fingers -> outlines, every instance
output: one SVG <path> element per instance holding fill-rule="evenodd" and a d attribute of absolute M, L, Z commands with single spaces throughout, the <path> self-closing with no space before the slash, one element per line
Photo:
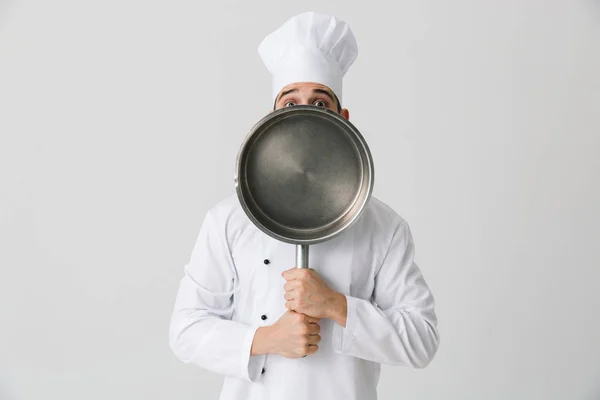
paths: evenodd
<path fill-rule="evenodd" d="M 305 314 L 297 312 L 292 309 L 289 309 L 289 313 L 294 315 L 298 320 L 298 321 L 302 321 L 306 322 L 310 324 L 316 324 L 320 322 L 321 318 L 319 318 L 311 317 Z M 286 308 L 290 303 L 292 302 L 286 302 Z"/>
<path fill-rule="evenodd" d="M 308 345 L 312 347 L 318 345 L 321 341 L 322 340 L 320 335 L 316 334 L 308 336 Z"/>
<path fill-rule="evenodd" d="M 294 302 L 293 304 L 293 301 L 286 301 L 285 303 L 285 307 L 292 312 L 297 312 L 295 311 L 296 307 Z M 298 313 L 298 314 L 303 315 L 303 314 Z"/>
<path fill-rule="evenodd" d="M 316 353 L 318 351 L 319 347 L 319 346 L 315 344 L 316 345 L 310 345 L 306 351 L 306 355 L 310 355 Z"/>
<path fill-rule="evenodd" d="M 298 278 L 301 274 L 301 269 L 294 267 L 285 271 L 281 274 L 283 278 L 287 281 L 290 281 Z"/>
<path fill-rule="evenodd" d="M 301 353 L 302 354 L 301 358 L 303 358 L 309 355 L 314 354 L 318 351 L 319 347 L 318 343 L 320 342 L 320 336 L 314 336 L 319 339 L 315 339 L 310 343 L 305 345 L 302 350 Z"/>
<path fill-rule="evenodd" d="M 309 328 L 305 328 L 302 338 L 300 342 L 301 344 L 295 353 L 298 355 L 295 357 L 305 357 L 308 355 L 313 354 L 317 352 L 319 348 L 319 344 L 322 339 L 318 332 L 318 325 L 314 324 L 309 324 L 312 326 Z M 315 333 L 309 333 L 313 331 Z"/>
<path fill-rule="evenodd" d="M 286 282 L 283 287 L 286 292 L 291 291 L 297 288 L 302 285 L 302 282 L 301 282 L 297 280 L 293 280 Z"/>
<path fill-rule="evenodd" d="M 298 268 L 294 267 L 285 271 L 281 274 L 283 278 L 287 281 L 292 281 L 296 279 L 306 279 L 311 275 L 314 270 L 315 269 L 303 268 Z"/>
<path fill-rule="evenodd" d="M 320 333 L 320 327 L 318 324 L 314 323 L 310 323 L 308 326 L 308 334 L 311 335 L 315 335 Z"/>
<path fill-rule="evenodd" d="M 308 316 L 304 314 L 301 315 L 304 315 L 304 320 L 309 323 L 312 324 L 316 324 L 320 322 L 320 318 L 316 318 Z"/>
<path fill-rule="evenodd" d="M 296 287 L 298 288 L 291 289 L 285 292 L 284 295 L 284 299 L 290 301 L 290 300 L 294 300 L 296 298 L 301 298 L 304 292 L 302 288 Z"/>

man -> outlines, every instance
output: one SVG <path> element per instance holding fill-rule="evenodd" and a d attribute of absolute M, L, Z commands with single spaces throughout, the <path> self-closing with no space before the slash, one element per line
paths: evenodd
<path fill-rule="evenodd" d="M 208 211 L 181 281 L 171 322 L 170 346 L 179 359 L 225 376 L 220 400 L 264 399 L 309 400 L 371 400 L 377 398 L 377 386 L 381 363 L 421 369 L 428 365 L 436 353 L 439 341 L 433 297 L 414 259 L 414 245 L 407 222 L 373 195 L 362 215 L 350 228 L 331 240 L 311 246 L 311 269 L 295 269 L 295 246 L 280 242 L 261 232 L 246 216 L 236 196 L 232 194 Z M 273 77 L 272 95 L 275 109 L 306 104 L 329 108 L 349 119 L 349 111 L 342 107 L 342 78 L 357 56 L 357 44 L 348 25 L 334 17 L 315 13 L 303 13 L 289 20 L 263 40 L 258 51 Z"/>

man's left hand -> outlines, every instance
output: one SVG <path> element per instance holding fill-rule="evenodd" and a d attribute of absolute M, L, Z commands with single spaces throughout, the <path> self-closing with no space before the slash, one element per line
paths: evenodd
<path fill-rule="evenodd" d="M 345 318 L 346 310 L 346 299 L 344 295 L 331 289 L 314 269 L 308 268 L 297 268 L 295 267 L 283 272 L 282 275 L 287 282 L 284 285 L 285 292 L 284 297 L 286 301 L 285 306 L 290 310 L 304 314 L 314 318 L 330 318 L 336 320 L 341 318 Z"/>

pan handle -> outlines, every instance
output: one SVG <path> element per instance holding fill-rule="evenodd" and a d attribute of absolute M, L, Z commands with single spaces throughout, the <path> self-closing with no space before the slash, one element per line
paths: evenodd
<path fill-rule="evenodd" d="M 299 268 L 309 268 L 309 246 L 307 245 L 296 245 L 296 267 Z"/>

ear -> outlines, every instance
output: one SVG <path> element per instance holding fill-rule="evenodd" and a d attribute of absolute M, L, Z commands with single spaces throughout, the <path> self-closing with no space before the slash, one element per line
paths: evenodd
<path fill-rule="evenodd" d="M 345 108 L 340 111 L 340 115 L 346 119 L 349 120 L 349 110 Z"/>

